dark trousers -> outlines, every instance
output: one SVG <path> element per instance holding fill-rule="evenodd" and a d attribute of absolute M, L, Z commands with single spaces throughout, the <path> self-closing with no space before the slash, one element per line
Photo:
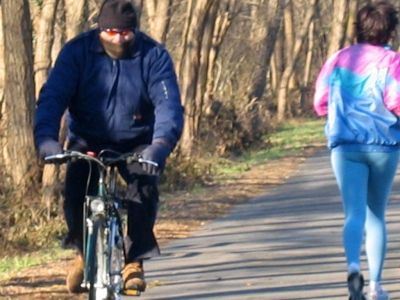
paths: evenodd
<path fill-rule="evenodd" d="M 153 229 L 156 218 L 158 203 L 159 199 L 158 194 L 158 178 L 155 176 L 150 176 L 145 173 L 139 163 L 127 164 L 124 163 L 117 167 L 119 172 L 128 185 L 126 197 L 130 201 L 127 208 L 128 220 L 128 246 L 126 263 L 128 263 L 142 259 L 147 259 L 159 255 L 160 251 L 154 234 Z M 89 163 L 83 160 L 79 160 L 74 162 L 70 162 L 67 167 L 65 185 L 65 191 L 64 210 L 67 226 L 69 230 L 66 244 L 71 244 L 75 246 L 79 252 L 83 252 L 83 210 L 85 195 L 96 195 L 99 176 L 97 166 L 93 165 L 90 169 Z M 133 149 L 139 153 L 144 147 L 144 146 Z"/>

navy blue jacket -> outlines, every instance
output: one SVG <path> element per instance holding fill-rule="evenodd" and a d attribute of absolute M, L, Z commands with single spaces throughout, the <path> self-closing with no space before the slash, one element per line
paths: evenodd
<path fill-rule="evenodd" d="M 112 59 L 105 52 L 100 42 L 98 28 L 81 34 L 64 45 L 46 82 L 41 89 L 37 103 L 34 130 L 35 143 L 36 147 L 46 139 L 58 140 L 61 119 L 64 112 L 68 109 L 68 140 L 83 139 L 92 150 L 99 150 L 103 148 L 128 149 L 143 144 L 149 144 L 155 139 L 163 140 L 170 148 L 174 148 L 181 135 L 183 127 L 183 108 L 181 104 L 180 94 L 176 76 L 171 58 L 165 48 L 138 30 L 135 33 L 135 40 L 131 56 L 126 59 Z"/>

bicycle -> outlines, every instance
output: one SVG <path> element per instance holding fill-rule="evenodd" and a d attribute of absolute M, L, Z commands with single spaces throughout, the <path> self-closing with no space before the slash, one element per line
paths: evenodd
<path fill-rule="evenodd" d="M 125 252 L 123 212 L 126 208 L 127 200 L 117 197 L 116 192 L 116 184 L 117 174 L 116 167 L 118 163 L 125 162 L 129 164 L 135 162 L 152 164 L 157 166 L 157 163 L 144 159 L 137 153 L 126 153 L 122 154 L 111 150 L 103 150 L 97 155 L 91 152 L 83 153 L 76 151 L 67 151 L 60 154 L 45 157 L 45 163 L 61 164 L 69 161 L 82 159 L 88 161 L 90 168 L 94 162 L 99 170 L 98 192 L 96 196 L 86 196 L 84 204 L 84 235 L 83 255 L 85 260 L 84 277 L 81 286 L 88 289 L 89 296 L 89 300 L 120 300 L 123 289 L 123 282 L 121 272 L 123 270 L 126 254 Z M 140 296 L 140 291 L 130 291 L 124 293 L 125 295 L 136 296 Z"/>

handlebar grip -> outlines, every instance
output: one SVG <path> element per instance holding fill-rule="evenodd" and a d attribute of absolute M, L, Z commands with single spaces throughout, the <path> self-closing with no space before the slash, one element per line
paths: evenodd
<path fill-rule="evenodd" d="M 47 156 L 43 159 L 46 161 L 56 160 L 60 160 L 64 158 L 65 157 L 64 154 L 58 154 L 54 155 Z"/>

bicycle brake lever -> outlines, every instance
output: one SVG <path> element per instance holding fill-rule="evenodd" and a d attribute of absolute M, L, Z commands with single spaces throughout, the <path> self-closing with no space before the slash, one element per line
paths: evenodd
<path fill-rule="evenodd" d="M 157 163 L 153 161 L 141 158 L 139 158 L 138 161 L 140 163 L 146 163 L 154 166 L 157 167 L 159 166 L 158 163 Z"/>

